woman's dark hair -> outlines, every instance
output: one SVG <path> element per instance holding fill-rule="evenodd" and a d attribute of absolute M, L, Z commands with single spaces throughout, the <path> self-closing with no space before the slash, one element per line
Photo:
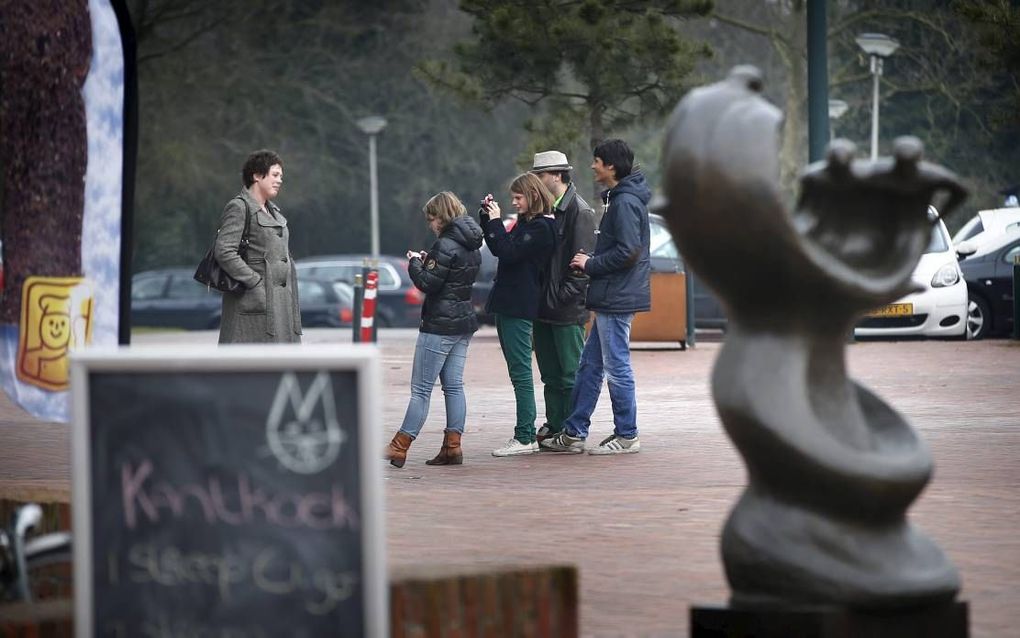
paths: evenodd
<path fill-rule="evenodd" d="M 266 176 L 273 165 L 279 165 L 283 167 L 282 159 L 273 151 L 262 149 L 253 152 L 249 155 L 242 169 L 242 179 L 243 183 L 246 188 L 251 187 L 255 180 L 255 176 Z"/>
<path fill-rule="evenodd" d="M 613 167 L 616 180 L 620 180 L 632 173 L 634 156 L 632 151 L 624 141 L 619 139 L 610 139 L 602 142 L 596 146 L 593 152 L 594 157 L 601 159 L 604 165 Z"/>

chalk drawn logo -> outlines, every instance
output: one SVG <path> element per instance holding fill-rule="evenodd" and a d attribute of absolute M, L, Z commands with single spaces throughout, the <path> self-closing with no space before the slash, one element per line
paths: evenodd
<path fill-rule="evenodd" d="M 267 441 L 272 452 L 279 462 L 292 471 L 303 474 L 313 474 L 326 468 L 334 462 L 344 441 L 348 438 L 336 417 L 335 403 L 329 376 L 327 372 L 319 372 L 303 396 L 296 374 L 288 372 L 283 374 L 274 399 L 266 426 Z"/>

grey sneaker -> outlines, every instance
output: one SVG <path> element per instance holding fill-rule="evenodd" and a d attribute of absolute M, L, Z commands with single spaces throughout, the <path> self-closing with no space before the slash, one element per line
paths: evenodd
<path fill-rule="evenodd" d="M 585 452 L 585 439 L 571 436 L 564 431 L 552 437 L 542 440 L 540 444 L 543 448 L 558 452 L 563 452 L 577 454 Z"/>
<path fill-rule="evenodd" d="M 636 453 L 640 451 L 640 441 L 638 437 L 628 438 L 618 436 L 614 434 L 601 441 L 598 446 L 592 448 L 587 452 L 591 455 L 602 455 L 619 454 Z"/>

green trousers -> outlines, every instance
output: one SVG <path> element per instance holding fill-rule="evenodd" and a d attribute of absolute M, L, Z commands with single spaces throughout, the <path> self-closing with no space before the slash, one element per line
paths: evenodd
<path fill-rule="evenodd" d="M 506 362 L 516 401 L 516 423 L 513 437 L 522 443 L 529 444 L 536 441 L 535 419 L 537 413 L 535 399 L 531 360 L 532 346 L 532 320 L 496 314 L 495 319 L 500 345 Z"/>
<path fill-rule="evenodd" d="M 572 411 L 571 398 L 584 341 L 584 327 L 579 325 L 557 325 L 535 320 L 534 327 L 534 349 L 544 389 L 546 424 L 553 435 L 562 431 L 562 424 Z"/>

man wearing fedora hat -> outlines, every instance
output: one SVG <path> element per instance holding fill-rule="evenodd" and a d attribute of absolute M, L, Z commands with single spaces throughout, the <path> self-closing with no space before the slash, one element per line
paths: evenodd
<path fill-rule="evenodd" d="M 546 422 L 537 432 L 537 441 L 554 436 L 562 430 L 563 422 L 571 411 L 571 397 L 584 341 L 584 326 L 590 315 L 584 304 L 589 277 L 582 271 L 570 267 L 571 258 L 579 252 L 592 253 L 596 242 L 595 230 L 600 221 L 592 207 L 581 198 L 571 180 L 571 167 L 564 152 L 551 150 L 535 154 L 531 172 L 539 177 L 555 198 L 556 244 L 548 267 L 537 319 L 533 328 L 535 354 L 544 388 Z"/>

